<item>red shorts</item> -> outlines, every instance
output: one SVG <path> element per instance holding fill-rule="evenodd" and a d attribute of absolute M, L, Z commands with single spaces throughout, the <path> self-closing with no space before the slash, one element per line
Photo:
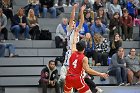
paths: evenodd
<path fill-rule="evenodd" d="M 84 82 L 84 79 L 80 76 L 72 76 L 68 75 L 70 76 L 66 76 L 65 82 L 64 91 L 71 91 L 72 88 L 74 88 L 78 90 L 79 92 L 80 93 L 85 93 L 88 89 L 89 91 L 89 89 L 88 85 Z"/>

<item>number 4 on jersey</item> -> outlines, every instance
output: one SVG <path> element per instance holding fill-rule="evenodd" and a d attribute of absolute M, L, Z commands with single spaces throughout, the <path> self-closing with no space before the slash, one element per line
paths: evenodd
<path fill-rule="evenodd" d="M 75 69 L 77 66 L 77 58 L 72 64 Z"/>

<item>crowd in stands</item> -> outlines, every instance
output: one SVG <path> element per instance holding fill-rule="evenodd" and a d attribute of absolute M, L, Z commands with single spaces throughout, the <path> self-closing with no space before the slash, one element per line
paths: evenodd
<path fill-rule="evenodd" d="M 109 74 L 115 76 L 117 80 L 118 85 L 123 85 L 127 84 L 127 76 L 128 78 L 128 82 L 130 85 L 133 84 L 133 76 L 139 77 L 137 84 L 140 84 L 140 61 L 136 54 L 136 49 L 132 48 L 130 51 L 130 54 L 124 54 L 125 50 L 122 46 L 123 41 L 133 41 L 133 27 L 138 22 L 140 26 L 139 15 L 139 9 L 140 5 L 138 0 L 83 0 L 79 6 L 86 5 L 86 8 L 84 12 L 85 20 L 81 30 L 79 32 L 80 40 L 85 41 L 86 45 L 85 54 L 89 59 L 92 58 L 92 66 L 109 66 Z M 16 14 L 13 13 L 13 0 L 1 0 L 0 3 L 0 40 L 8 40 L 8 31 L 6 27 L 8 21 L 6 20 L 10 19 L 11 23 L 11 29 L 10 27 L 11 32 L 15 35 L 15 40 L 20 40 L 20 34 L 24 34 L 25 40 L 39 40 L 40 28 L 38 22 L 39 17 L 47 18 L 47 12 L 49 12 L 52 18 L 57 18 L 57 13 L 56 6 L 73 6 L 76 0 L 28 0 L 28 5 L 23 8 L 19 8 Z M 56 69 L 54 70 L 55 62 L 50 61 L 48 66 L 42 70 L 40 83 L 42 83 L 44 93 L 47 91 L 46 86 L 43 81 L 47 82 L 48 85 L 52 86 L 56 86 L 57 93 L 59 93 L 58 87 L 55 81 L 57 77 L 58 72 Z M 67 18 L 62 18 L 62 22 L 57 26 L 55 40 L 56 48 L 64 48 L 65 52 L 67 48 L 66 44 L 67 40 L 67 35 L 69 23 Z M 16 56 L 15 49 L 14 45 L 10 44 L 0 43 L 0 57 L 3 57 L 4 55 L 5 48 L 9 48 L 10 53 L 9 57 Z M 50 70 L 55 71 L 56 77 L 49 81 L 48 81 L 43 78 L 50 78 L 44 76 L 49 75 L 50 72 L 45 73 L 45 71 L 52 71 Z M 79 26 L 79 16 L 75 22 L 76 26 Z M 52 69 L 48 68 L 52 66 Z"/>

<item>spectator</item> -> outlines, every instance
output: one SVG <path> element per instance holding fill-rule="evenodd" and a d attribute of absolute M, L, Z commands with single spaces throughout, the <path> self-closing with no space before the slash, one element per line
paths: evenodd
<path fill-rule="evenodd" d="M 113 0 L 113 4 L 110 5 L 111 13 L 110 15 L 112 15 L 116 12 L 118 12 L 121 17 L 122 15 L 122 11 L 121 7 L 118 3 L 118 0 Z"/>
<path fill-rule="evenodd" d="M 94 17 L 91 16 L 91 12 L 87 10 L 85 16 L 85 22 L 88 26 L 90 29 L 90 27 L 94 22 Z"/>
<path fill-rule="evenodd" d="M 101 65 L 100 64 L 103 66 L 107 66 L 107 61 L 109 50 L 109 43 L 107 39 L 102 37 L 100 34 L 95 34 L 94 37 L 94 48 L 97 54 L 97 59 L 94 60 L 98 60 L 94 62 L 99 62 L 95 64 L 97 65 Z"/>
<path fill-rule="evenodd" d="M 0 57 L 4 57 L 5 51 L 5 46 L 2 44 L 0 44 Z"/>
<path fill-rule="evenodd" d="M 30 28 L 30 31 L 29 32 L 31 36 L 31 39 L 34 39 L 39 40 L 40 32 L 39 27 L 38 20 L 34 13 L 34 10 L 32 9 L 30 9 L 28 14 L 27 21 L 28 19 L 28 24 Z"/>
<path fill-rule="evenodd" d="M 89 0 L 83 0 L 82 4 L 81 5 L 81 6 L 86 5 L 86 10 L 85 8 L 84 14 L 88 11 L 90 11 L 90 14 L 91 18 L 94 18 L 94 13 L 92 5 Z"/>
<path fill-rule="evenodd" d="M 104 9 L 102 7 L 98 9 L 100 10 L 97 11 L 97 16 L 96 14 L 95 19 L 96 17 L 100 17 L 101 18 L 101 22 L 107 27 L 107 23 L 108 25 L 107 20 L 107 16 L 105 11 L 104 13 Z"/>
<path fill-rule="evenodd" d="M 122 9 L 126 7 L 126 1 L 128 0 L 118 0 L 118 4 L 121 6 L 121 10 Z M 113 5 L 113 0 L 111 0 L 110 1 Z"/>
<path fill-rule="evenodd" d="M 19 36 L 19 33 L 24 33 L 24 35 L 25 39 L 30 40 L 31 40 L 29 37 L 29 28 L 26 17 L 24 14 L 24 12 L 23 8 L 20 8 L 17 13 L 17 14 L 14 15 L 13 20 L 11 27 L 12 32 L 15 34 L 15 40 L 18 40 Z"/>
<path fill-rule="evenodd" d="M 41 6 L 43 9 L 43 16 L 44 18 L 47 17 L 47 12 L 50 12 L 53 18 L 56 18 L 56 8 L 54 6 L 55 0 L 40 0 Z"/>
<path fill-rule="evenodd" d="M 114 35 L 117 33 L 121 35 L 121 31 L 119 30 L 121 30 L 120 25 L 121 27 L 121 22 L 119 13 L 117 12 L 116 11 L 113 15 L 112 19 L 110 21 L 109 27 L 110 31 L 109 35 L 109 39 L 112 40 Z"/>
<path fill-rule="evenodd" d="M 91 29 L 91 35 L 94 36 L 94 34 L 98 33 L 103 36 L 103 34 L 104 36 L 106 32 L 105 29 L 106 31 L 106 26 L 101 22 L 101 18 L 100 17 L 96 17 L 98 18 L 95 18 L 95 22 L 92 24 Z"/>
<path fill-rule="evenodd" d="M 0 5 L 2 9 L 4 14 L 6 15 L 7 19 L 9 19 L 9 17 L 12 23 L 13 13 L 13 0 L 0 0 Z"/>
<path fill-rule="evenodd" d="M 81 5 L 81 6 L 86 5 L 86 9 L 84 10 L 89 10 L 93 12 L 93 8 L 90 2 L 88 1 L 90 0 L 83 0 L 82 4 Z"/>
<path fill-rule="evenodd" d="M 40 78 L 39 83 L 42 87 L 42 93 L 46 93 L 47 91 L 47 87 L 55 87 L 55 91 L 56 93 L 60 93 L 58 81 L 58 71 L 56 67 L 55 61 L 51 60 L 50 60 L 48 64 L 45 68 L 42 69 L 41 74 L 41 80 Z"/>
<path fill-rule="evenodd" d="M 121 48 L 122 44 L 122 40 L 121 37 L 117 32 L 116 34 L 115 32 L 114 37 L 115 38 L 111 39 L 113 41 L 110 41 L 110 48 L 109 57 L 111 58 L 113 54 L 117 53 L 117 52 L 120 46 Z"/>
<path fill-rule="evenodd" d="M 81 39 L 84 41 L 85 41 L 86 45 L 85 51 L 85 55 L 89 58 L 92 58 L 92 63 L 94 66 L 93 60 L 94 62 L 94 60 L 96 61 L 98 60 L 95 60 L 96 58 L 97 55 L 96 54 L 94 50 L 94 45 L 93 38 L 92 38 L 90 33 L 87 33 L 85 37 L 86 38 Z"/>
<path fill-rule="evenodd" d="M 31 5 L 35 13 L 35 16 L 40 17 L 39 9 L 40 5 L 39 4 L 39 0 L 28 0 L 28 4 Z"/>
<path fill-rule="evenodd" d="M 6 29 L 7 21 L 7 17 L 6 17 L 4 13 L 3 15 L 3 12 L 1 8 L 0 9 L 0 38 L 2 33 L 3 35 L 4 33 L 4 40 L 7 40 L 8 38 L 8 30 Z M 1 37 L 0 39 L 2 39 Z"/>
<path fill-rule="evenodd" d="M 140 84 L 140 63 L 138 57 L 136 55 L 136 50 L 133 48 L 130 49 L 130 54 L 125 58 L 126 62 L 126 65 L 128 69 L 128 82 L 131 84 L 129 85 L 133 84 L 133 80 L 134 78 L 132 77 L 138 77 L 138 81 L 137 84 Z"/>
<path fill-rule="evenodd" d="M 96 12 L 97 12 L 99 8 L 103 7 L 103 4 L 102 6 L 101 0 L 95 0 L 93 6 L 93 11 Z"/>
<path fill-rule="evenodd" d="M 132 17 L 133 20 L 135 16 L 135 7 L 136 7 L 134 3 L 133 5 L 133 1 L 135 0 L 128 0 L 127 5 L 126 3 L 126 7 L 130 16 Z"/>
<path fill-rule="evenodd" d="M 120 47 L 118 50 L 118 52 L 113 55 L 111 59 L 111 62 L 109 66 L 109 75 L 112 75 L 116 77 L 118 85 L 121 86 L 125 85 L 127 82 L 127 74 L 126 63 L 124 57 L 124 48 Z"/>
<path fill-rule="evenodd" d="M 0 42 L 1 50 L 2 48 L 0 55 L 0 57 L 4 57 L 6 47 L 8 49 L 9 53 L 9 57 L 15 57 L 19 56 L 15 54 L 15 49 L 14 45 L 10 43 L 6 43 Z"/>
<path fill-rule="evenodd" d="M 132 18 L 128 13 L 127 9 L 124 9 L 123 12 L 123 16 L 121 17 L 122 29 L 122 37 L 124 35 L 125 36 L 125 40 L 131 40 L 132 42 L 133 38 L 132 40 L 133 28 L 133 23 Z"/>
<path fill-rule="evenodd" d="M 64 44 L 64 42 L 66 42 L 67 29 L 66 29 L 68 24 L 66 23 L 68 23 L 68 19 L 66 18 L 62 18 L 62 23 L 61 23 L 57 26 L 55 40 L 56 48 L 62 48 Z"/>

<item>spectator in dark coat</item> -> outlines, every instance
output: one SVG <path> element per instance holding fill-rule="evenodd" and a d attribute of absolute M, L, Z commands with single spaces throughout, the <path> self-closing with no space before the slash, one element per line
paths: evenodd
<path fill-rule="evenodd" d="M 6 29 L 7 21 L 7 17 L 6 17 L 4 13 L 3 15 L 3 12 L 1 8 L 0 9 L 0 40 L 2 40 L 3 38 L 1 38 L 1 34 L 4 34 L 4 39 L 5 40 L 9 39 L 8 38 L 8 30 Z"/>
<path fill-rule="evenodd" d="M 7 19 L 9 19 L 9 17 L 12 22 L 13 14 L 13 0 L 0 0 L 0 6 L 2 9 L 4 14 L 6 15 Z"/>
<path fill-rule="evenodd" d="M 121 35 L 121 27 L 120 29 L 121 23 L 120 16 L 118 12 L 115 12 L 113 15 L 112 19 L 110 21 L 109 27 L 110 31 L 109 35 L 109 39 L 112 40 L 114 35 L 117 33 Z"/>
<path fill-rule="evenodd" d="M 15 40 L 18 40 L 19 36 L 19 33 L 24 33 L 25 40 L 26 39 L 30 40 L 29 37 L 29 28 L 26 17 L 24 14 L 24 12 L 23 8 L 20 8 L 18 11 L 18 13 L 14 15 L 13 20 L 11 27 L 12 32 L 15 34 Z"/>
<path fill-rule="evenodd" d="M 55 61 L 51 60 L 50 60 L 48 65 L 44 68 L 42 69 L 41 74 L 41 80 L 40 78 L 39 82 L 42 87 L 42 93 L 46 93 L 47 91 L 47 87 L 55 87 L 55 89 L 56 93 L 60 93 L 58 81 L 58 71 L 56 67 Z"/>
<path fill-rule="evenodd" d="M 56 18 L 56 8 L 54 6 L 55 0 L 40 0 L 41 6 L 43 9 L 43 17 L 47 17 L 47 12 L 50 12 L 53 18 Z"/>

